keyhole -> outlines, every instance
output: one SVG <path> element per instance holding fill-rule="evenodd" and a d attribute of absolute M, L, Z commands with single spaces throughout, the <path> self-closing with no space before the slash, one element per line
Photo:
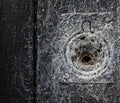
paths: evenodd
<path fill-rule="evenodd" d="M 91 21 L 83 21 L 82 23 L 82 27 L 81 25 L 83 32 L 89 32 L 94 33 L 94 29 L 93 31 Z"/>

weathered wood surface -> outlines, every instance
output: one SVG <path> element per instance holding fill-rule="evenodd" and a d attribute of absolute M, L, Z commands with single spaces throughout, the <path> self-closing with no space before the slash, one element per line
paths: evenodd
<path fill-rule="evenodd" d="M 34 8 L 33 1 L 31 0 L 1 0 L 0 3 L 0 103 L 33 103 L 33 95 L 34 97 L 33 90 L 33 62 L 33 36 L 34 16 L 34 11 L 33 13 Z"/>
<path fill-rule="evenodd" d="M 120 103 L 120 87 L 119 83 L 120 83 L 119 79 L 120 77 L 119 73 L 120 65 L 119 61 L 120 61 L 119 55 L 120 55 L 119 49 L 120 45 L 119 35 L 119 0 L 43 0 L 38 0 L 38 15 L 37 13 L 38 21 L 38 26 L 37 39 L 38 43 L 37 54 L 37 103 Z M 113 53 L 113 57 L 111 57 L 112 61 L 106 71 L 106 73 L 101 74 L 101 75 L 94 79 L 90 80 L 84 80 L 80 78 L 81 79 L 78 78 L 76 70 L 75 69 L 76 74 L 72 73 L 67 67 L 64 63 L 63 53 L 64 53 L 62 49 L 65 44 L 66 44 L 65 39 L 67 39 L 79 29 L 80 29 L 79 33 L 89 30 L 87 29 L 93 30 L 91 29 L 102 32 L 102 31 L 106 32 L 102 29 L 106 29 L 107 23 L 109 24 L 111 22 L 112 22 L 111 27 L 107 27 L 106 33 L 111 37 L 112 37 L 112 41 L 110 37 L 108 40 L 111 40 L 114 45 L 112 49 Z M 92 21 L 90 28 L 85 25 L 83 30 L 81 27 L 81 20 Z M 106 35 L 102 35 L 102 38 L 106 38 Z M 107 21 L 103 20 L 108 17 Z M 110 59 L 106 60 L 110 62 Z M 111 75 L 109 73 L 112 71 Z M 111 21 L 109 22 L 109 18 Z M 81 19 L 78 18 L 81 17 Z M 107 46 L 110 47 L 110 45 Z"/>
<path fill-rule="evenodd" d="M 2 0 L 0 3 L 0 103 L 120 103 L 120 62 L 120 10 L 120 5 L 119 0 L 21 0 Z M 71 62 L 68 61 L 71 55 L 68 51 L 69 43 L 72 48 L 73 44 L 70 41 L 76 42 L 74 34 L 77 35 L 85 34 L 95 35 L 97 41 L 104 40 L 103 45 L 106 44 L 102 48 L 104 56 L 99 60 L 104 60 L 104 57 L 109 58 L 105 62 L 106 65 L 102 64 L 97 67 L 104 65 L 103 71 L 100 76 L 99 73 L 95 73 L 92 75 L 85 75 L 86 77 L 73 66 L 71 66 Z M 81 67 L 81 65 L 77 64 L 75 60 L 74 62 L 75 65 Z M 106 55 L 103 49 L 106 49 Z M 94 69 L 98 69 L 95 66 Z M 98 37 L 96 34 L 98 32 Z M 79 43 L 82 45 L 82 42 Z M 91 52 L 94 46 L 92 47 Z M 110 61 L 110 63 L 107 62 Z"/>

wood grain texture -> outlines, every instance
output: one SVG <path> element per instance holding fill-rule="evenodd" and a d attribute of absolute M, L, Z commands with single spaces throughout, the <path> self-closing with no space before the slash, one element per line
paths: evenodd
<path fill-rule="evenodd" d="M 33 100 L 33 40 L 34 12 L 33 13 L 34 9 L 33 1 L 31 0 L 1 0 L 0 3 L 0 103 L 34 103 L 32 102 Z"/>
<path fill-rule="evenodd" d="M 119 12 L 118 8 L 119 8 L 118 2 L 120 1 L 114 0 L 116 1 L 110 0 L 43 0 L 38 0 L 38 15 L 37 13 L 38 21 L 38 30 L 37 37 L 38 43 L 37 58 L 37 103 L 119 103 L 120 99 L 119 72 L 119 67 L 120 69 L 119 63 L 120 59 L 118 58 L 119 52 L 119 40 L 117 39 L 119 36 L 119 32 L 118 34 L 119 29 L 118 27 L 119 23 L 118 18 Z M 92 13 L 96 15 L 107 13 L 109 13 L 110 12 L 114 13 L 113 14 L 114 20 L 113 19 L 114 34 L 110 34 L 114 39 L 115 48 L 114 57 L 113 62 L 114 60 L 114 66 L 111 67 L 115 69 L 115 71 L 111 77 L 113 77 L 115 83 L 107 83 L 103 81 L 101 82 L 103 83 L 70 83 L 71 78 L 70 80 L 66 82 L 66 78 L 62 83 L 59 79 L 59 77 L 62 78 L 62 70 L 66 69 L 67 68 L 62 68 L 57 65 L 62 65 L 62 60 L 60 56 L 58 55 L 61 51 L 60 47 L 62 47 L 61 43 L 63 42 L 59 41 L 64 39 L 64 35 L 62 39 L 61 40 L 62 35 L 59 33 L 61 29 L 62 28 L 64 29 L 63 33 L 66 30 L 66 26 L 62 26 L 60 29 L 59 24 L 64 21 L 64 19 L 68 20 L 70 16 L 69 15 L 67 19 L 67 15 L 81 14 L 88 15 Z M 72 29 L 72 24 L 71 24 L 67 26 L 67 27 Z M 66 16 L 66 18 L 62 19 L 62 16 Z M 73 19 L 73 24 L 75 20 L 74 18 L 70 20 L 72 21 Z M 103 24 L 104 26 L 104 21 L 100 23 Z M 65 21 L 66 24 L 63 25 L 68 25 Z M 74 80 L 71 76 L 70 79 L 71 77 L 73 81 Z M 92 28 L 96 28 L 98 27 L 94 27 Z M 58 61 L 57 63 L 54 61 Z M 100 28 L 99 25 L 98 28 Z"/>
<path fill-rule="evenodd" d="M 120 62 L 120 27 L 120 0 L 32 0 L 4 0 L 0 2 L 0 103 L 119 103 L 120 99 Z M 65 51 L 63 50 L 75 32 L 75 35 L 88 32 L 94 33 L 96 31 L 103 31 L 105 32 L 102 34 L 108 33 L 108 37 L 113 37 L 108 39 L 109 43 L 107 44 L 114 44 L 114 47 L 112 49 L 114 54 L 108 68 L 105 73 L 91 80 L 89 78 L 85 81 L 79 77 L 82 75 L 77 75 L 77 72 L 73 73 L 66 62 L 64 58 Z M 107 35 L 102 35 L 101 38 L 107 38 Z M 106 46 L 109 48 L 111 45 Z"/>

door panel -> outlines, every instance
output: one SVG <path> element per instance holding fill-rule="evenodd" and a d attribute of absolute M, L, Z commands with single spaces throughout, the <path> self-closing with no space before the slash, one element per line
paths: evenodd
<path fill-rule="evenodd" d="M 37 53 L 37 103 L 119 103 L 119 95 L 120 97 L 119 88 L 119 62 L 118 64 L 119 58 L 118 59 L 119 51 L 119 40 L 117 39 L 119 36 L 118 29 L 117 25 L 119 25 L 118 18 L 118 7 L 119 9 L 118 1 L 108 0 L 51 0 L 47 1 L 38 0 L 38 11 L 37 15 L 38 25 L 37 40 L 38 44 Z M 97 48 L 101 48 L 101 52 Z"/>
<path fill-rule="evenodd" d="M 31 0 L 22 1 L 14 0 L 4 0 L 0 2 L 0 70 L 0 103 L 119 103 L 120 99 L 120 78 L 119 74 L 120 62 L 119 64 L 120 58 L 120 47 L 120 33 L 120 14 L 119 16 L 120 9 L 120 5 L 119 0 Z"/>
<path fill-rule="evenodd" d="M 0 3 L 0 103 L 32 103 L 33 101 L 33 55 L 33 35 L 34 17 L 34 11 L 33 13 L 34 7 L 33 2 L 30 0 L 1 0 Z"/>

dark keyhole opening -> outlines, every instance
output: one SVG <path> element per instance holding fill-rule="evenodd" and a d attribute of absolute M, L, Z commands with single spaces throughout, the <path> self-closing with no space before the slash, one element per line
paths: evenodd
<path fill-rule="evenodd" d="M 91 59 L 92 58 L 88 56 L 84 56 L 82 59 L 82 62 L 85 63 L 89 62 Z"/>

